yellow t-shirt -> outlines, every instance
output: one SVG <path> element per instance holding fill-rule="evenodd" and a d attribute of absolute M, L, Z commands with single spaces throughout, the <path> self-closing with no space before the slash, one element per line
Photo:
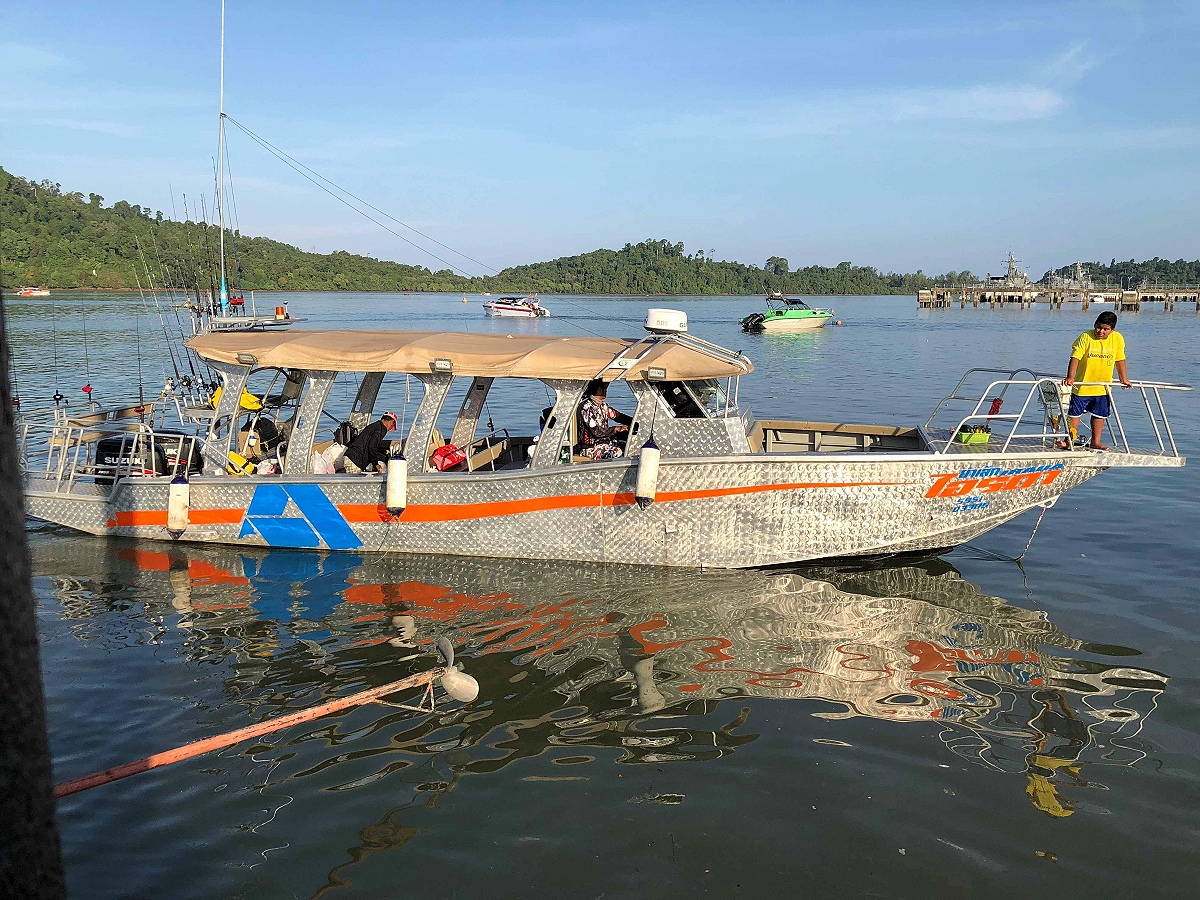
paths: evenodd
<path fill-rule="evenodd" d="M 1125 360 L 1125 346 L 1123 336 L 1114 330 L 1103 340 L 1096 340 L 1092 329 L 1081 334 L 1072 345 L 1071 357 L 1080 360 L 1075 375 L 1075 384 L 1072 389 L 1072 393 L 1082 396 L 1096 396 L 1106 394 L 1105 388 L 1098 384 L 1081 386 L 1077 382 L 1099 382 L 1106 385 L 1112 381 L 1115 363 Z"/>

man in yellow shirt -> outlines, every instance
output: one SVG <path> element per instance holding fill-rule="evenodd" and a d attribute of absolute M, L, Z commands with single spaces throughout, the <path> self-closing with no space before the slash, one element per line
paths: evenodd
<path fill-rule="evenodd" d="M 1106 311 L 1097 316 L 1094 328 L 1081 334 L 1073 344 L 1067 372 L 1062 385 L 1072 387 L 1072 396 L 1068 413 L 1071 435 L 1077 435 L 1081 417 L 1086 411 L 1091 414 L 1091 440 L 1089 447 L 1095 450 L 1112 450 L 1101 442 L 1104 423 L 1110 414 L 1111 406 L 1108 386 L 1112 381 L 1114 366 L 1124 389 L 1132 386 L 1127 376 L 1124 339 L 1115 329 L 1117 318 L 1114 312 Z M 1059 448 L 1069 449 L 1065 442 Z"/>

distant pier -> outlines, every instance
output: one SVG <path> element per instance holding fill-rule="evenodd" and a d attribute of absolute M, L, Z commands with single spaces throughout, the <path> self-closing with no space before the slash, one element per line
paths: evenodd
<path fill-rule="evenodd" d="M 1033 284 L 1015 285 L 980 283 L 939 287 L 918 292 L 918 309 L 950 308 L 955 305 L 965 309 L 968 304 L 975 308 L 985 305 L 991 309 L 1015 305 L 1021 308 L 1029 308 L 1035 303 L 1048 303 L 1052 309 L 1061 309 L 1065 303 L 1080 303 L 1084 311 L 1094 304 L 1112 304 L 1117 311 L 1138 312 L 1144 304 L 1162 303 L 1164 311 L 1173 311 L 1176 303 L 1193 304 L 1196 312 L 1200 314 L 1200 285 L 1146 286 L 1131 290 L 1116 288 L 1095 288 L 1085 289 L 1045 287 Z"/>

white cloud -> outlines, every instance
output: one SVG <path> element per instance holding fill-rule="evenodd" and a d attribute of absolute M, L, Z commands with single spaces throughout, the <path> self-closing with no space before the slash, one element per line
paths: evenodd
<path fill-rule="evenodd" d="M 1065 50 L 1043 66 L 1042 75 L 1048 81 L 1056 84 L 1073 85 L 1077 83 L 1089 72 L 1098 66 L 1102 61 L 1102 57 L 1088 52 L 1087 42 L 1082 40 L 1074 42 Z"/>
<path fill-rule="evenodd" d="M 886 118 L 896 121 L 951 120 L 1002 122 L 1048 119 L 1057 114 L 1066 103 L 1065 98 L 1054 90 L 1034 86 L 1012 85 L 987 85 L 966 88 L 889 92 L 873 98 Z"/>
<path fill-rule="evenodd" d="M 770 107 L 721 111 L 708 115 L 687 115 L 639 129 L 640 136 L 654 138 L 719 138 L 733 135 L 778 138 L 800 135 L 832 135 L 881 125 L 932 121 L 1002 123 L 1051 119 L 1067 105 L 1067 98 L 1052 89 L 1028 85 L 982 85 L 962 88 L 930 89 L 892 89 L 856 91 L 834 91 L 774 102 Z"/>

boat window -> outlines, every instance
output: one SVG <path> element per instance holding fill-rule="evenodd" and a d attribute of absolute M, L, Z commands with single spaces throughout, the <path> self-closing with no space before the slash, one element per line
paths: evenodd
<path fill-rule="evenodd" d="M 554 404 L 554 393 L 540 380 L 528 378 L 497 378 L 490 385 L 470 442 L 460 447 L 468 457 L 451 471 L 485 472 L 526 468 L 529 464 L 533 448 L 543 426 L 540 420 L 543 409 Z M 457 421 L 468 390 L 479 390 L 479 385 L 469 376 L 455 377 L 438 419 L 438 430 L 443 440 L 449 441 L 455 433 Z"/>
<path fill-rule="evenodd" d="M 248 460 L 258 461 L 278 455 L 288 440 L 308 382 L 304 372 L 282 369 L 266 368 L 254 371 L 249 376 L 237 417 L 233 449 Z"/>
<path fill-rule="evenodd" d="M 725 415 L 731 406 L 725 384 L 715 379 L 707 379 L 705 380 L 688 382 L 687 385 L 698 402 L 705 410 L 709 417 L 720 417 Z"/>
<path fill-rule="evenodd" d="M 397 429 L 405 435 L 424 396 L 424 385 L 418 378 L 400 373 L 388 373 L 383 379 L 373 403 L 370 421 L 377 421 L 385 411 L 394 411 L 398 417 Z M 336 375 L 325 403 L 316 435 L 316 443 L 334 440 L 337 427 L 343 422 L 350 421 L 356 399 L 363 380 L 363 374 L 355 372 L 341 372 Z"/>
<path fill-rule="evenodd" d="M 607 383 L 605 401 L 618 415 L 617 424 L 625 425 L 625 428 L 617 431 L 613 434 L 612 440 L 623 448 L 627 442 L 629 434 L 628 430 L 637 409 L 637 401 L 627 381 L 622 379 Z M 576 453 L 582 452 L 581 417 L 581 406 L 587 398 L 586 389 L 575 408 L 573 425 L 570 436 Z"/>
<path fill-rule="evenodd" d="M 677 381 L 653 382 L 655 388 L 660 394 L 677 419 L 696 418 L 706 418 L 707 414 L 704 407 L 690 392 L 684 382 Z"/>

